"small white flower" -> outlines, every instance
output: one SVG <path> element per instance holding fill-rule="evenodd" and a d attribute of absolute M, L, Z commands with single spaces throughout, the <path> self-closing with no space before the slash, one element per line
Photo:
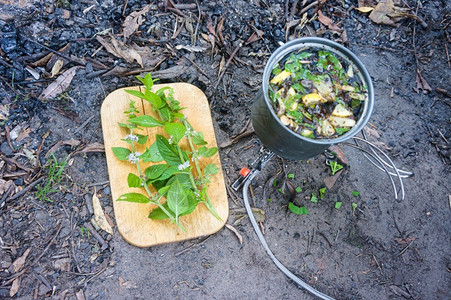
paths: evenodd
<path fill-rule="evenodd" d="M 184 170 L 190 167 L 190 165 L 189 161 L 188 161 L 184 162 L 185 163 L 179 165 L 178 168 L 180 171 L 183 170 Z"/>
<path fill-rule="evenodd" d="M 130 134 L 126 136 L 125 139 L 125 140 L 134 142 L 138 142 L 139 139 L 138 136 L 131 134 Z"/>
<path fill-rule="evenodd" d="M 171 144 L 172 144 L 173 137 L 172 134 L 168 140 L 168 143 Z"/>
<path fill-rule="evenodd" d="M 199 197 L 200 196 L 199 193 L 195 192 L 194 193 L 196 197 Z"/>
<path fill-rule="evenodd" d="M 135 153 L 131 153 L 127 156 L 127 160 L 132 163 L 137 163 L 139 160 L 139 156 L 142 154 L 139 152 L 133 152 Z"/>

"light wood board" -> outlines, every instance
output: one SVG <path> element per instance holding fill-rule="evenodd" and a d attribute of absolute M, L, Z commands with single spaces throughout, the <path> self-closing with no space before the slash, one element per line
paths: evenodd
<path fill-rule="evenodd" d="M 128 109 L 130 100 L 134 100 L 141 115 L 146 114 L 158 118 L 148 102 L 128 94 L 123 90 L 127 89 L 140 90 L 144 93 L 144 88 L 136 86 L 127 88 L 118 89 L 107 96 L 102 105 L 101 112 L 102 126 L 115 216 L 118 230 L 126 241 L 138 247 L 146 247 L 190 239 L 213 234 L 223 227 L 228 217 L 229 211 L 227 195 L 219 154 L 209 158 L 204 158 L 199 161 L 202 168 L 210 163 L 214 163 L 219 167 L 219 171 L 212 179 L 208 189 L 209 196 L 221 220 L 216 219 L 203 204 L 199 204 L 195 211 L 191 214 L 180 218 L 180 222 L 186 228 L 187 232 L 182 231 L 179 227 L 168 220 L 152 220 L 148 218 L 149 213 L 156 205 L 132 203 L 121 201 L 116 201 L 120 195 L 130 192 L 141 192 L 145 195 L 145 191 L 138 188 L 129 188 L 127 184 L 127 176 L 130 172 L 136 174 L 136 165 L 118 160 L 112 152 L 111 147 L 129 147 L 126 142 L 121 141 L 128 133 L 128 129 L 119 126 L 117 122 L 126 123 L 127 118 L 123 112 Z M 207 98 L 199 88 L 187 83 L 172 83 L 174 84 L 154 85 L 154 91 L 164 86 L 172 87 L 174 91 L 174 98 L 180 102 L 184 113 L 195 130 L 203 133 L 209 147 L 217 147 L 216 139 Z M 149 139 L 146 145 L 137 147 L 136 150 L 142 153 L 155 141 L 155 134 L 167 135 L 162 128 L 146 128 Z M 182 149 L 188 150 L 188 143 L 181 144 Z M 143 164 L 143 170 L 153 163 Z"/>

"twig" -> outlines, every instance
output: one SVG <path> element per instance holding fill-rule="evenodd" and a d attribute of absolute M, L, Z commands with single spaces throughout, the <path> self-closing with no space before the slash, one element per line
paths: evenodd
<path fill-rule="evenodd" d="M 30 184 L 25 188 L 21 191 L 10 198 L 10 200 L 14 200 L 20 197 L 25 194 L 35 186 L 39 183 L 44 180 L 44 177 L 41 177 Z"/>
<path fill-rule="evenodd" d="M 45 248 L 42 252 L 38 257 L 39 258 L 35 259 L 32 265 L 39 262 L 39 261 L 46 253 L 50 247 L 54 242 L 60 231 L 62 227 L 61 224 L 61 220 L 58 220 L 56 227 L 57 227 L 56 232 L 53 236 L 53 237 Z"/>
<path fill-rule="evenodd" d="M 447 44 L 445 41 L 444 46 L 445 44 L 445 48 L 447 59 L 448 67 L 451 68 L 451 65 L 449 55 Z"/>
<path fill-rule="evenodd" d="M 412 244 L 415 240 L 415 239 L 411 241 L 398 255 L 398 256 L 403 254 Z"/>
<path fill-rule="evenodd" d="M 180 251 L 175 254 L 176 257 L 186 252 L 190 249 L 195 246 L 198 246 L 202 244 L 208 240 L 212 235 L 211 235 L 207 237 L 201 241 L 197 243 L 194 243 L 184 249 Z"/>
<path fill-rule="evenodd" d="M 174 7 L 170 8 L 172 7 L 167 7 L 167 9 L 176 13 L 185 18 L 187 18 L 187 17 L 176 5 L 173 1 L 174 0 L 168 0 L 168 2 Z"/>
<path fill-rule="evenodd" d="M 383 277 L 383 274 L 380 264 L 379 264 L 377 259 L 373 253 L 372 256 L 377 265 L 380 272 Z"/>
<path fill-rule="evenodd" d="M 83 129 L 95 116 L 96 115 L 93 115 L 87 119 L 83 124 L 74 131 L 74 133 L 76 133 Z"/>
<path fill-rule="evenodd" d="M 6 133 L 7 142 L 10 148 L 14 153 L 15 151 L 15 150 L 12 144 L 10 137 L 10 129 L 8 125 L 5 125 L 5 129 Z"/>
<path fill-rule="evenodd" d="M 94 183 L 93 183 L 85 186 L 87 187 L 100 186 L 102 185 L 109 184 L 109 181 L 107 180 L 105 181 Z"/>
<path fill-rule="evenodd" d="M 126 0 L 126 2 L 123 9 L 122 16 L 125 16 L 125 12 L 128 5 L 129 0 Z"/>
<path fill-rule="evenodd" d="M 214 90 L 216 90 L 221 80 L 225 73 L 225 72 L 236 54 L 241 47 L 242 47 L 242 43 L 240 43 L 235 49 L 232 53 L 228 60 L 227 61 L 214 87 Z"/>
<path fill-rule="evenodd" d="M 56 50 L 50 48 L 38 42 L 33 40 L 22 34 L 19 35 L 24 39 L 28 41 L 36 44 L 42 48 L 47 50 L 53 53 L 70 61 L 85 66 L 87 64 L 77 59 L 74 59 Z"/>
<path fill-rule="evenodd" d="M 94 228 L 90 223 L 85 222 L 84 225 L 84 227 L 88 229 L 91 233 L 94 238 L 101 244 L 101 250 L 104 250 L 108 248 L 108 244 Z"/>
<path fill-rule="evenodd" d="M 0 201 L 0 209 L 1 207 L 1 206 L 3 203 L 12 192 L 14 188 L 14 185 L 11 185 L 6 192 L 5 192 Z"/>
<path fill-rule="evenodd" d="M 299 15 L 301 15 L 307 11 L 314 6 L 318 4 L 318 1 L 315 1 L 313 2 L 302 9 L 299 13 Z"/>
<path fill-rule="evenodd" d="M 391 48 L 384 47 L 380 46 L 376 46 L 364 44 L 356 43 L 350 43 L 351 45 L 355 45 L 364 47 L 368 47 L 378 49 L 394 52 L 398 52 L 398 50 Z M 414 51 L 412 50 L 406 49 L 408 50 L 406 51 Z"/>

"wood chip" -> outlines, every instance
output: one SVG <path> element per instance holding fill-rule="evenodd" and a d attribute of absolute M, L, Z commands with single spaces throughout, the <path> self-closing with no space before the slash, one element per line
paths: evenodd
<path fill-rule="evenodd" d="M 12 283 L 12 285 L 10 289 L 10 297 L 14 297 L 14 296 L 18 291 L 20 287 L 20 277 L 16 278 Z"/>
<path fill-rule="evenodd" d="M 113 231 L 106 218 L 104 212 L 102 208 L 99 200 L 96 194 L 96 192 L 94 192 L 92 199 L 92 201 L 94 212 L 95 217 L 94 218 L 95 221 L 100 228 L 110 234 L 113 234 Z"/>
<path fill-rule="evenodd" d="M 84 68 L 80 66 L 76 66 L 69 69 L 62 74 L 43 91 L 38 98 L 41 99 L 46 100 L 52 98 L 54 98 L 65 91 L 69 86 L 78 69 L 82 68 Z"/>
<path fill-rule="evenodd" d="M 143 15 L 147 13 L 150 10 L 151 6 L 150 4 L 145 6 L 142 10 L 133 12 L 129 15 L 126 18 L 123 24 L 124 39 L 125 37 L 126 41 L 139 27 L 144 21 Z"/>
<path fill-rule="evenodd" d="M 15 260 L 11 266 L 13 273 L 16 273 L 20 271 L 24 265 L 26 261 L 26 259 L 29 254 L 31 250 L 32 249 L 28 248 L 21 257 L 20 257 Z"/>

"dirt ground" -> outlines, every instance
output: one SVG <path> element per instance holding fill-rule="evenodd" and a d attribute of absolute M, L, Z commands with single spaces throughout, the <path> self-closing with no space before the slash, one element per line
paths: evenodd
<path fill-rule="evenodd" d="M 115 223 L 101 128 L 100 107 L 105 97 L 116 89 L 139 84 L 134 76 L 150 71 L 163 82 L 189 82 L 201 88 L 209 98 L 226 184 L 233 183 L 242 167 L 253 161 L 262 146 L 253 133 L 232 139 L 247 130 L 253 97 L 259 89 L 263 68 L 270 55 L 280 44 L 296 37 L 319 36 L 340 42 L 357 55 L 369 71 L 375 88 L 375 108 L 369 126 L 370 139 L 383 148 L 399 168 L 414 172 L 414 177 L 404 179 L 406 198 L 397 202 L 388 177 L 369 163 L 360 151 L 341 145 L 347 163 L 336 182 L 317 203 L 310 202 L 312 193 L 319 197 L 319 190 L 332 178 L 324 154 L 305 161 L 289 161 L 274 157 L 252 184 L 255 206 L 263 211 L 265 236 L 272 250 L 283 264 L 321 292 L 338 299 L 451 299 L 450 204 L 451 72 L 449 52 L 451 48 L 451 1 L 395 1 L 396 7 L 408 10 L 410 17 L 399 19 L 385 15 L 385 21 L 395 25 L 376 24 L 369 14 L 355 8 L 376 6 L 377 1 L 292 1 L 253 0 L 249 1 L 156 1 L 143 12 L 148 3 L 132 0 L 30 0 L 18 1 L 0 0 L 0 203 L 0 298 L 35 299 L 170 299 L 314 299 L 304 290 L 299 288 L 276 268 L 264 251 L 244 213 L 241 192 L 229 194 L 230 216 L 228 221 L 242 237 L 242 245 L 235 233 L 226 228 L 207 238 L 147 248 L 137 248 L 124 241 L 115 227 L 113 235 L 92 227 L 92 196 L 95 190 L 111 223 Z M 59 162 L 67 160 L 61 180 L 47 197 L 53 202 L 38 199 L 37 192 L 50 178 L 51 152 Z M 66 88 L 47 97 L 41 92 L 70 71 L 74 76 Z M 126 17 L 140 10 L 142 19 L 140 26 L 123 28 Z M 289 200 L 308 209 L 309 215 L 295 215 L 286 208 Z M 287 186 L 302 187 L 291 200 Z M 113 39 L 122 50 L 112 55 Z M 59 59 L 63 64 L 59 71 L 55 65 Z M 59 55 L 51 54 L 65 47 Z"/>

